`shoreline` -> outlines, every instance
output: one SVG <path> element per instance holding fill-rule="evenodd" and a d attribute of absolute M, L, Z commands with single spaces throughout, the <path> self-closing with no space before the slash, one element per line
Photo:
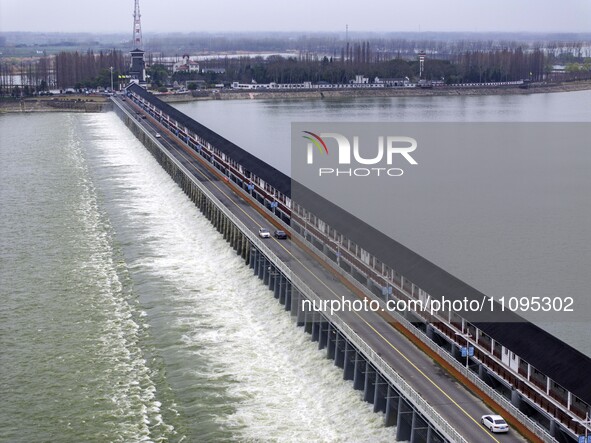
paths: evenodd
<path fill-rule="evenodd" d="M 242 90 L 238 91 L 232 90 L 213 92 L 206 95 L 194 96 L 190 93 L 182 94 L 157 94 L 158 98 L 168 103 L 177 103 L 210 100 L 245 100 L 268 99 L 272 100 L 281 99 L 301 99 L 322 98 L 326 99 L 341 98 L 380 97 L 406 97 L 423 96 L 427 97 L 440 96 L 473 96 L 496 95 L 520 95 L 591 90 L 591 81 L 538 85 L 533 85 L 525 90 L 515 86 L 485 87 L 445 87 L 428 89 L 414 88 L 396 89 L 392 88 L 378 89 L 311 90 L 286 90 L 264 90 L 254 91 Z"/>
<path fill-rule="evenodd" d="M 376 97 L 409 97 L 422 96 L 426 97 L 445 96 L 478 96 L 501 95 L 522 95 L 591 90 L 591 81 L 552 84 L 533 85 L 526 89 L 513 86 L 487 87 L 438 87 L 430 89 L 413 88 L 397 89 L 392 88 L 380 89 L 309 90 L 279 90 L 249 91 L 241 90 L 203 91 L 199 94 L 194 95 L 190 93 L 180 94 L 155 94 L 162 100 L 168 103 L 181 103 L 210 100 L 280 100 L 309 99 L 330 99 Z M 56 112 L 77 112 L 81 113 L 104 112 L 112 109 L 108 97 L 103 97 L 80 95 L 72 95 L 49 98 L 30 98 L 18 100 L 0 101 L 0 114 L 15 113 Z"/>
<path fill-rule="evenodd" d="M 29 98 L 17 100 L 0 101 L 0 115 L 11 113 L 26 113 L 49 112 L 64 112 L 87 113 L 93 113 L 104 112 L 112 109 L 112 104 L 107 97 L 89 96 L 82 95 L 76 95 L 62 96 L 51 98 Z"/>

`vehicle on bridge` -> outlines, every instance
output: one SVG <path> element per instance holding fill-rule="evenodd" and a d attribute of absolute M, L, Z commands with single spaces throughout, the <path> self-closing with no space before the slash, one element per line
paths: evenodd
<path fill-rule="evenodd" d="M 286 233 L 284 231 L 280 230 L 275 230 L 274 233 L 275 238 L 280 239 L 286 239 L 288 238 Z"/>
<path fill-rule="evenodd" d="M 265 228 L 260 228 L 258 232 L 259 236 L 259 237 L 264 238 L 270 238 L 271 236 L 269 230 Z"/>
<path fill-rule="evenodd" d="M 499 415 L 484 415 L 481 419 L 481 423 L 486 427 L 493 433 L 502 432 L 509 432 L 509 427 L 504 419 Z"/>

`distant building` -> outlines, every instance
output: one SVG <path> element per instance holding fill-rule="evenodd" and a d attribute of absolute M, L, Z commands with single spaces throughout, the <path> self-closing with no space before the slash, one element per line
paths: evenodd
<path fill-rule="evenodd" d="M 225 74 L 226 71 L 225 68 L 203 68 L 201 72 L 204 73 Z"/>
<path fill-rule="evenodd" d="M 137 49 L 130 51 L 131 57 L 131 65 L 129 71 L 129 75 L 131 78 L 131 82 L 139 83 L 141 85 L 145 85 L 146 81 L 146 77 L 144 56 L 145 52 L 140 49 Z"/>
<path fill-rule="evenodd" d="M 375 77 L 374 82 L 376 84 L 382 84 L 386 87 L 404 87 L 409 85 L 410 81 L 408 77 L 402 78 L 384 78 L 380 79 L 379 77 Z"/>
<path fill-rule="evenodd" d="M 187 54 L 185 54 L 182 61 L 176 62 L 173 66 L 173 73 L 180 72 L 187 72 L 191 73 L 200 71 L 199 63 L 195 61 L 190 60 L 190 56 Z"/>
<path fill-rule="evenodd" d="M 356 75 L 354 80 L 351 81 L 352 84 L 368 84 L 369 82 L 369 78 L 365 77 L 362 75 Z"/>

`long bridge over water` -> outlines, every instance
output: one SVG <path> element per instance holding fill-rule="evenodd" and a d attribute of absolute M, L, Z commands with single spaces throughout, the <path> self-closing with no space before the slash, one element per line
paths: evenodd
<path fill-rule="evenodd" d="M 313 207 L 304 207 L 293 199 L 290 178 L 154 96 L 137 85 L 131 85 L 124 96 L 113 97 L 115 111 L 250 267 L 259 276 L 294 319 L 343 371 L 344 378 L 353 381 L 353 387 L 362 391 L 364 400 L 373 404 L 374 411 L 384 413 L 385 426 L 396 426 L 396 440 L 416 442 L 460 442 L 541 441 L 574 442 L 585 430 L 581 423 L 591 408 L 591 359 L 528 322 L 490 324 L 473 322 L 452 313 L 446 313 L 444 318 L 423 313 L 339 312 L 335 314 L 304 309 L 303 300 L 319 303 L 343 298 L 351 302 L 367 299 L 383 303 L 389 299 L 418 300 L 427 293 L 434 297 L 481 294 L 421 257 L 327 202 Z M 492 434 L 480 424 L 480 417 L 493 411 L 501 413 L 514 428 L 507 434 Z M 289 232 L 291 240 L 260 239 L 257 230 L 272 225 Z M 464 359 L 459 351 L 467 342 L 475 348 L 474 356 Z M 379 255 L 377 244 L 388 243 L 389 256 Z M 393 288 L 384 294 L 383 287 Z"/>

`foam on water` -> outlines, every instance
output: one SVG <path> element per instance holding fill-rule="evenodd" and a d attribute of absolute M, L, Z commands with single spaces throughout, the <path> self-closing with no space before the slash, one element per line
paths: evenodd
<path fill-rule="evenodd" d="M 178 410 L 186 426 L 188 440 L 291 441 L 393 441 L 393 428 L 384 428 L 382 415 L 372 413 L 372 406 L 361 401 L 359 392 L 353 390 L 350 382 L 342 381 L 342 371 L 335 367 L 300 328 L 296 327 L 268 289 L 260 282 L 143 147 L 112 114 L 95 117 L 94 130 L 97 134 L 96 173 L 109 213 L 148 323 L 157 354 L 166 368 L 167 382 L 173 389 Z"/>

